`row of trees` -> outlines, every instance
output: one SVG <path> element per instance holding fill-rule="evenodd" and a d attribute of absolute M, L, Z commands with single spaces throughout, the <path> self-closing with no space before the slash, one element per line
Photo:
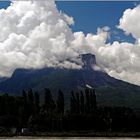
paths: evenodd
<path fill-rule="evenodd" d="M 92 89 L 85 89 L 85 91 L 76 92 L 72 91 L 71 94 L 69 106 L 65 107 L 65 101 L 63 92 L 60 90 L 58 90 L 58 95 L 55 101 L 53 97 L 50 89 L 46 88 L 44 91 L 44 94 L 43 99 L 38 92 L 34 92 L 31 88 L 27 91 L 23 90 L 22 95 L 23 96 L 10 96 L 6 94 L 0 96 L 0 126 L 8 127 L 12 127 L 12 126 L 21 128 L 26 127 L 30 128 L 31 129 L 37 129 L 39 128 L 43 130 L 61 130 L 65 128 L 63 127 L 68 125 L 66 124 L 72 120 L 70 119 L 74 119 L 73 116 L 76 116 L 94 113 L 96 109 L 96 98 L 95 91 Z M 65 121 L 65 126 L 64 124 Z"/>
<path fill-rule="evenodd" d="M 46 88 L 44 91 L 44 95 L 42 98 L 39 93 L 35 92 L 31 89 L 27 91 L 23 90 L 22 96 L 10 96 L 6 94 L 0 96 L 0 127 L 8 128 L 15 127 L 21 130 L 21 128 L 28 128 L 31 132 L 38 131 L 72 131 L 77 130 L 75 131 L 81 130 L 104 131 L 136 131 L 140 130 L 140 116 L 136 116 L 132 109 L 124 107 L 97 107 L 96 99 L 96 95 L 94 89 L 87 88 L 82 91 L 72 91 L 70 97 L 69 101 L 69 106 L 66 104 L 63 92 L 60 90 L 58 91 L 58 95 L 55 99 L 51 92 L 51 90 Z"/>
<path fill-rule="evenodd" d="M 40 121 L 44 120 L 42 125 L 44 125 L 46 123 L 48 130 L 52 130 L 56 129 L 57 130 L 62 130 L 63 128 L 63 124 L 65 116 L 67 121 L 65 124 L 66 124 L 71 121 L 69 120 L 70 119 L 79 119 L 74 117 L 76 117 L 82 115 L 92 114 L 95 112 L 96 108 L 96 98 L 95 91 L 92 89 L 85 89 L 85 91 L 76 92 L 72 91 L 71 93 L 70 102 L 70 106 L 67 108 L 65 108 L 64 94 L 63 93 L 60 89 L 58 92 L 58 96 L 56 100 L 56 102 L 54 99 L 50 90 L 51 89 L 45 89 L 44 98 L 44 102 L 41 106 L 40 101 L 40 97 L 38 93 L 37 92 L 33 92 L 31 89 L 27 92 L 23 91 L 23 115 L 22 122 L 27 125 L 27 123 L 31 125 L 31 128 L 33 128 L 33 123 L 40 123 Z M 43 129 L 45 129 L 45 126 L 43 126 Z M 69 124 L 71 125 L 73 123 L 72 122 Z M 36 124 L 39 125 L 41 124 Z"/>
<path fill-rule="evenodd" d="M 39 125 L 37 126 L 42 125 L 46 124 L 46 127 L 45 129 L 43 125 L 42 128 L 45 130 L 47 128 L 48 130 L 50 130 L 54 129 L 53 125 L 54 119 L 58 124 L 61 121 L 64 115 L 64 95 L 62 91 L 60 89 L 58 92 L 58 96 L 56 101 L 54 100 L 50 90 L 46 88 L 44 94 L 44 103 L 41 104 L 40 101 L 40 96 L 37 92 L 33 92 L 31 88 L 28 92 L 23 91 L 23 96 L 22 94 L 23 102 L 23 110 L 22 121 L 22 125 L 25 124 L 24 128 L 25 127 L 29 126 L 32 130 L 34 128 L 34 124 Z M 59 129 L 61 127 L 60 124 L 59 125 L 58 127 L 57 125 L 57 129 Z"/>
<path fill-rule="evenodd" d="M 77 92 L 74 94 L 73 90 L 71 93 L 70 103 L 70 107 L 71 113 L 81 114 L 88 113 L 93 113 L 96 109 L 96 98 L 95 91 L 92 89 L 87 89 L 89 88 L 85 89 L 85 96 L 83 92 L 84 91 Z"/>

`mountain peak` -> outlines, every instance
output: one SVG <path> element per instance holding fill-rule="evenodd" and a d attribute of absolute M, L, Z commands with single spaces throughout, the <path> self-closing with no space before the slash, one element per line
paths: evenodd
<path fill-rule="evenodd" d="M 86 69 L 93 69 L 93 66 L 97 65 L 96 64 L 96 59 L 95 55 L 89 53 L 87 54 L 83 54 L 81 55 L 83 64 L 83 68 Z"/>

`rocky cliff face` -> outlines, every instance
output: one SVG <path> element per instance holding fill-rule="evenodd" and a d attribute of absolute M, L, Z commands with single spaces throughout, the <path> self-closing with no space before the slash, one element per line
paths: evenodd
<path fill-rule="evenodd" d="M 95 55 L 89 54 L 85 54 L 81 55 L 81 56 L 83 64 L 83 69 L 93 69 L 93 68 L 96 64 L 96 60 Z"/>

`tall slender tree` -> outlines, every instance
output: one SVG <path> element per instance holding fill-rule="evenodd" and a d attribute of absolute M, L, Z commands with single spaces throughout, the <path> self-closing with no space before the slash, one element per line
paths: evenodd
<path fill-rule="evenodd" d="M 34 96 L 33 91 L 34 90 L 30 89 L 28 91 L 28 106 L 30 115 L 33 115 L 35 113 L 34 102 Z"/>
<path fill-rule="evenodd" d="M 55 103 L 52 96 L 50 89 L 46 88 L 45 91 L 45 103 L 46 109 L 48 113 L 48 114 L 52 112 L 55 108 Z"/>
<path fill-rule="evenodd" d="M 64 113 L 64 95 L 62 91 L 60 89 L 58 92 L 57 105 L 57 118 L 58 124 L 57 122 L 58 127 L 57 125 L 58 129 L 62 130 L 63 126 L 62 124 Z"/>
<path fill-rule="evenodd" d="M 57 112 L 63 115 L 64 113 L 64 95 L 62 91 L 60 89 L 58 92 L 57 105 Z"/>
<path fill-rule="evenodd" d="M 23 90 L 22 93 L 23 103 L 23 107 L 22 105 L 23 111 L 21 113 L 21 122 L 25 124 L 26 124 L 27 121 L 29 117 L 30 113 L 29 106 L 28 108 L 27 94 L 25 90 Z"/>
<path fill-rule="evenodd" d="M 70 104 L 70 109 L 71 113 L 76 113 L 76 100 L 75 95 L 73 91 L 71 91 Z"/>
<path fill-rule="evenodd" d="M 23 103 L 25 105 L 27 105 L 27 92 L 26 94 L 25 90 L 22 91 Z"/>
<path fill-rule="evenodd" d="M 34 96 L 34 100 L 35 104 L 34 102 L 35 106 L 35 110 L 36 114 L 38 114 L 40 109 L 40 97 L 37 91 L 36 93 L 35 91 Z"/>
<path fill-rule="evenodd" d="M 56 106 L 51 93 L 50 89 L 46 88 L 45 91 L 45 106 L 47 114 L 47 118 L 48 118 L 51 124 L 50 125 L 50 130 L 53 130 L 53 121 L 54 117 L 53 119 L 54 115 L 54 111 Z"/>
<path fill-rule="evenodd" d="M 84 95 L 82 91 L 79 93 L 81 93 L 80 96 L 80 111 L 82 115 L 85 111 L 85 102 L 84 104 L 85 100 L 84 102 L 85 98 L 84 100 Z"/>
<path fill-rule="evenodd" d="M 96 110 L 96 106 L 97 102 L 96 104 L 96 98 L 95 91 L 96 90 L 92 89 L 90 91 L 90 100 L 91 112 L 94 112 Z"/>
<path fill-rule="evenodd" d="M 34 104 L 34 95 L 32 89 L 29 89 L 28 94 L 28 103 L 30 104 Z"/>
<path fill-rule="evenodd" d="M 76 113 L 79 114 L 80 112 L 80 101 L 79 92 L 76 92 Z"/>
<path fill-rule="evenodd" d="M 85 111 L 86 113 L 90 113 L 90 90 L 91 89 L 87 88 L 85 90 L 85 99 L 86 97 L 85 106 Z"/>

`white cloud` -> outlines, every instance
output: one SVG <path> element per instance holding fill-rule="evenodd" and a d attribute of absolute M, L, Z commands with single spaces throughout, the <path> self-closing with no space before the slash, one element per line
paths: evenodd
<path fill-rule="evenodd" d="M 4 9 L 0 10 L 0 25 L 1 29 L 0 36 L 0 76 L 10 76 L 16 68 L 34 68 L 51 67 L 80 68 L 82 64 L 81 60 L 77 59 L 80 54 L 85 53 L 91 53 L 96 55 L 97 62 L 100 67 L 107 72 L 111 75 L 117 78 L 140 85 L 140 81 L 138 77 L 140 76 L 140 19 L 139 21 L 140 5 L 135 8 L 126 10 L 120 20 L 119 28 L 123 30 L 128 34 L 130 33 L 136 38 L 137 42 L 134 44 L 125 42 L 121 43 L 116 41 L 111 44 L 110 43 L 106 44 L 106 41 L 109 36 L 109 32 L 110 28 L 106 26 L 102 28 L 98 28 L 96 34 L 88 34 L 86 35 L 82 32 L 72 32 L 69 25 L 74 24 L 73 18 L 57 10 L 57 8 L 53 0 L 49 0 L 45 1 L 13 1 L 13 4 L 5 10 Z M 95 69 L 100 70 L 99 67 L 94 67 Z"/>
<path fill-rule="evenodd" d="M 140 38 L 140 18 L 139 20 L 140 14 L 140 5 L 136 6 L 136 7 L 132 9 L 128 9 L 124 11 L 122 18 L 120 19 L 120 23 L 118 27 L 124 31 L 125 31 L 126 34 L 132 34 L 134 38 Z"/>
<path fill-rule="evenodd" d="M 106 69 L 107 72 L 114 77 L 130 82 L 135 84 L 140 85 L 140 79 L 139 81 L 140 73 L 140 18 L 139 20 L 140 14 L 140 5 L 139 5 L 132 9 L 126 9 L 123 14 L 123 15 L 120 20 L 118 28 L 122 29 L 126 34 L 132 34 L 132 36 L 136 39 L 136 43 L 133 44 L 125 42 L 124 43 L 114 42 L 113 44 L 105 45 L 105 46 L 100 48 L 99 51 L 99 52 L 101 56 L 99 59 L 100 61 L 100 63 L 104 69 Z M 100 59 L 102 59 L 104 60 L 100 60 Z"/>
<path fill-rule="evenodd" d="M 81 68 L 81 61 L 76 59 L 80 53 L 90 52 L 92 49 L 88 42 L 89 38 L 92 38 L 91 42 L 98 46 L 104 42 L 105 38 L 102 34 L 106 33 L 100 33 L 94 36 L 89 34 L 85 37 L 85 35 L 81 32 L 73 33 L 69 27 L 69 25 L 74 24 L 73 18 L 57 10 L 54 0 L 50 0 L 46 1 L 14 1 L 6 10 L 2 9 L 0 11 L 0 25 L 1 29 L 0 36 L 0 76 L 10 76 L 16 68 L 31 68 L 54 67 L 77 68 Z M 67 60 L 72 60 L 71 62 Z"/>
<path fill-rule="evenodd" d="M 73 34 L 69 28 L 68 24 L 73 24 L 73 19 L 64 14 L 57 11 L 54 1 L 51 0 L 47 1 L 23 1 L 17 2 L 19 1 L 14 1 L 8 9 L 4 10 L 5 9 L 0 10 L 0 25 L 1 29 L 0 36 L 0 75 L 5 76 L 10 76 L 16 68 L 39 68 L 47 66 L 55 66 L 59 65 L 59 61 L 64 61 L 68 58 L 76 55 L 74 51 L 69 49 L 69 38 L 73 38 Z M 74 67 L 74 64 L 67 63 L 65 67 Z M 65 64 L 62 62 L 61 66 Z"/>

